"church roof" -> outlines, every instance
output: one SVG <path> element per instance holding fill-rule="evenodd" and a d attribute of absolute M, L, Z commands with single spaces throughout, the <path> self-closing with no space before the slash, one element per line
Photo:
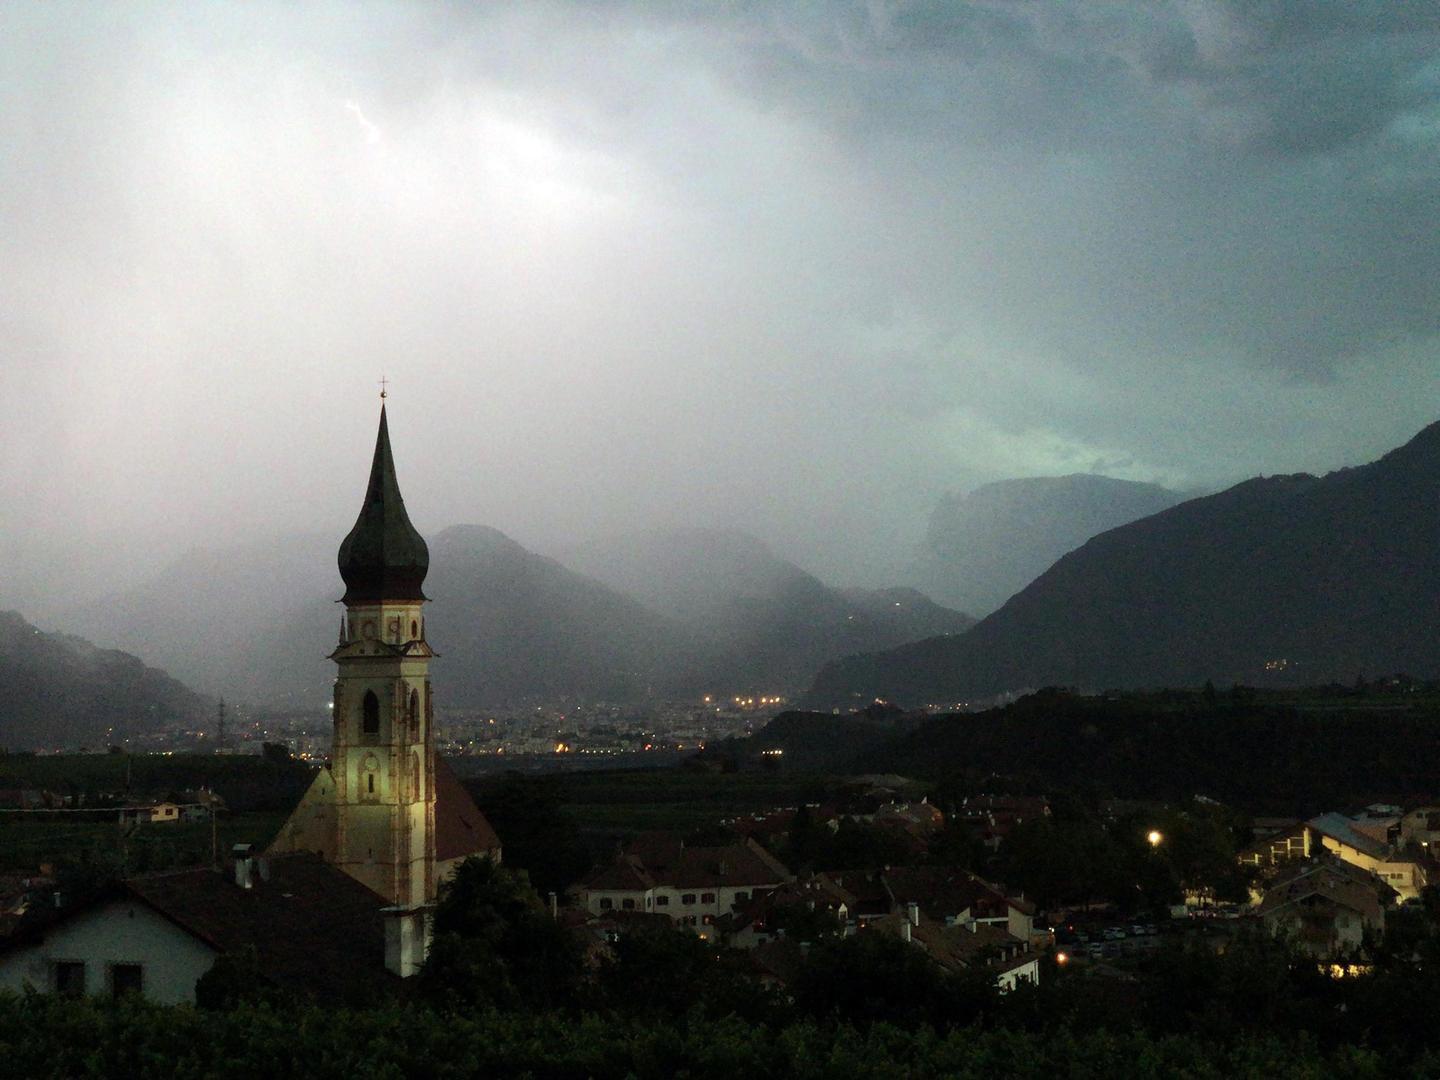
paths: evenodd
<path fill-rule="evenodd" d="M 362 509 L 353 527 L 340 546 L 337 564 L 347 588 L 343 599 L 346 604 L 390 600 L 424 600 L 421 586 L 428 570 L 428 547 L 408 518 L 398 484 L 390 446 L 386 414 L 383 404 L 370 476 Z"/>
<path fill-rule="evenodd" d="M 445 760 L 436 754 L 435 761 L 435 827 L 436 859 L 441 862 L 496 851 L 501 847 L 497 834 Z"/>

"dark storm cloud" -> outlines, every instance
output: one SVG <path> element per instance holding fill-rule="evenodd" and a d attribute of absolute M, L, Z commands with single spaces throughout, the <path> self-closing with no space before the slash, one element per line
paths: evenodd
<path fill-rule="evenodd" d="M 501 5 L 9 5 L 0 10 L 0 247 L 9 280 L 0 298 L 0 364 L 16 410 L 0 459 L 6 544 L 79 552 L 94 578 L 134 572 L 178 548 L 251 531 L 346 526 L 371 435 L 373 383 L 383 369 L 396 379 L 394 436 L 407 493 L 422 527 L 483 520 L 541 548 L 647 522 L 740 524 L 834 578 L 885 577 L 941 491 L 1006 476 L 1085 470 L 1208 487 L 1258 472 L 1326 469 L 1381 453 L 1433 418 L 1440 282 L 1440 11 L 1425 3 L 995 3 L 658 5 L 638 2 Z"/>
<path fill-rule="evenodd" d="M 910 199 L 906 184 L 929 167 L 964 184 L 964 163 L 978 153 L 1001 155 L 996 165 L 1046 197 L 1028 212 L 1059 217 L 1042 245 L 1080 226 L 1095 231 L 1084 298 L 1118 322 L 1129 348 L 1158 351 L 1225 340 L 1253 363 L 1304 379 L 1331 380 L 1337 362 L 1410 335 L 1433 335 L 1440 310 L 1440 252 L 1428 226 L 1440 205 L 1435 135 L 1440 99 L 1440 8 L 1428 3 L 1183 3 L 1159 5 L 1007 3 L 745 9 L 719 24 L 697 19 L 696 31 L 725 41 L 725 77 L 764 106 L 840 133 L 895 172 L 895 190 Z M 1108 205 L 1068 205 L 1047 181 L 1069 168 L 1103 177 Z M 1076 341 L 1074 314 L 1066 312 L 1049 343 L 1059 356 L 1096 364 L 1094 333 Z M 1026 310 L 1030 334 L 1046 335 L 1046 315 Z M 1072 216 L 1108 214 L 1086 224 Z"/>

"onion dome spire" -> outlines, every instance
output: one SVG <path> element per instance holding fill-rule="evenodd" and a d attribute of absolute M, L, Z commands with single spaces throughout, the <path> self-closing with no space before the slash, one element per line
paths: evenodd
<path fill-rule="evenodd" d="M 365 500 L 355 524 L 340 546 L 337 564 L 347 588 L 342 601 L 347 604 L 386 601 L 419 601 L 425 599 L 421 587 L 428 569 L 428 549 L 424 540 L 409 520 L 399 488 L 391 452 L 385 408 L 382 404 L 377 440 Z"/>

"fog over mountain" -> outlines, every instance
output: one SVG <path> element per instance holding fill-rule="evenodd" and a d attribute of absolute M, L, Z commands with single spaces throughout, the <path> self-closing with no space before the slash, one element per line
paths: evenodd
<path fill-rule="evenodd" d="M 1432 419 L 1440 311 L 1440 76 L 1440 8 L 1422 0 L 1291 3 L 1185 2 L 671 4 L 542 0 L 523 4 L 10 2 L 0 5 L 0 364 L 7 407 L 0 459 L 0 601 L 37 618 L 148 581 L 180 557 L 278 534 L 344 535 L 365 477 L 381 374 L 389 376 L 394 447 L 414 522 L 429 537 L 455 521 L 482 521 L 539 553 L 633 531 L 738 527 L 828 584 L 895 585 L 941 495 L 1002 479 L 1083 474 L 1212 491 L 1259 472 L 1321 472 L 1377 455 Z"/>
<path fill-rule="evenodd" d="M 828 660 L 967 629 L 974 619 L 936 605 L 912 589 L 834 590 L 743 533 L 702 531 L 628 536 L 575 553 L 589 577 L 486 526 L 462 525 L 442 530 L 429 541 L 427 637 L 441 655 L 436 668 L 444 705 L 507 706 L 569 698 L 623 702 L 715 692 L 795 692 Z M 316 708 L 327 702 L 334 668 L 325 658 L 337 637 L 339 580 L 335 567 L 336 540 L 299 536 L 188 555 L 141 586 L 65 612 L 64 625 L 82 627 L 98 641 L 135 651 L 197 688 L 249 702 Z"/>
<path fill-rule="evenodd" d="M 566 553 L 567 561 L 599 580 L 634 597 L 678 623 L 690 641 L 701 643 L 699 657 L 688 665 L 696 689 L 703 689 L 707 680 L 764 691 L 803 687 L 824 660 L 868 650 L 867 642 L 901 642 L 966 630 L 975 622 L 969 615 L 941 607 L 913 589 L 831 589 L 811 574 L 774 555 L 764 543 L 740 531 L 691 529 L 645 534 L 627 534 L 590 543 Z"/>
<path fill-rule="evenodd" d="M 930 518 L 923 547 L 911 573 L 918 586 L 945 602 L 979 615 L 988 614 L 1046 570 L 1058 558 L 1099 533 L 1170 507 L 1186 497 L 1157 485 L 1082 474 L 1059 477 L 1040 477 L 1001 481 L 982 486 L 965 495 L 949 495 L 941 499 Z"/>
<path fill-rule="evenodd" d="M 186 722 L 209 722 L 209 702 L 164 673 L 121 651 L 100 649 L 82 638 L 43 632 L 13 612 L 0 611 L 0 749 L 65 748 L 87 743 L 97 750 L 135 735 Z"/>

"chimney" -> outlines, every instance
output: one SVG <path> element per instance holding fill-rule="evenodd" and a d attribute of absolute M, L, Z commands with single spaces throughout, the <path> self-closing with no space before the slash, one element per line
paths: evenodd
<path fill-rule="evenodd" d="M 388 970 L 402 978 L 408 978 L 418 973 L 424 962 L 430 942 L 431 926 L 428 908 L 387 907 L 380 910 L 384 920 L 385 940 L 385 965 Z"/>
<path fill-rule="evenodd" d="M 910 925 L 914 926 L 918 926 L 920 917 L 919 907 L 918 902 L 911 901 L 907 905 L 907 918 Z"/>
<path fill-rule="evenodd" d="M 234 861 L 234 878 L 236 886 L 247 890 L 252 888 L 254 884 L 254 860 L 251 855 L 252 845 L 247 843 L 237 843 L 232 848 L 232 854 Z"/>
<path fill-rule="evenodd" d="M 912 925 L 908 919 L 902 923 L 901 930 L 901 934 L 902 940 L 908 943 L 912 941 Z"/>
<path fill-rule="evenodd" d="M 548 902 L 550 914 L 553 919 L 558 919 L 558 898 L 555 891 L 548 891 Z"/>

